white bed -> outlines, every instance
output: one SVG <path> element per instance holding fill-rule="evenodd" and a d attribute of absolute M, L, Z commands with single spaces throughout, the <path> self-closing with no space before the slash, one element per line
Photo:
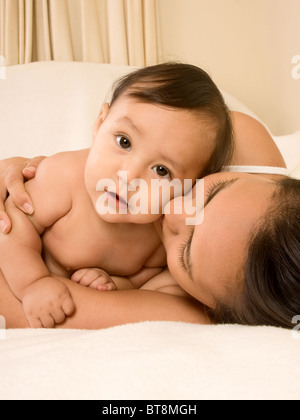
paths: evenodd
<path fill-rule="evenodd" d="M 71 330 L 0 330 L 0 399 L 67 399 L 128 400 L 155 399 L 162 400 L 195 399 L 300 399 L 300 333 L 266 327 L 216 326 L 200 326 L 171 322 L 148 322 L 121 326 L 99 331 Z M 0 158 L 17 155 L 32 156 L 39 154 L 49 155 L 63 150 L 72 150 L 90 147 L 92 126 L 102 103 L 109 93 L 109 88 L 114 79 L 128 72 L 130 68 L 107 65 L 74 63 L 58 63 L 50 62 L 11 67 L 7 69 L 6 80 L 0 80 Z M 290 173 L 296 177 L 300 177 L 300 131 L 275 139 L 286 160 Z M 228 94 L 223 93 L 231 109 L 254 115 L 247 107 Z"/>

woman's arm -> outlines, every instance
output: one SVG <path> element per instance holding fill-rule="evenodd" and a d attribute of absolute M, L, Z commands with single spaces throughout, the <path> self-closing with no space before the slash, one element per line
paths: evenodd
<path fill-rule="evenodd" d="M 232 160 L 231 165 L 260 166 L 281 167 L 286 168 L 285 162 L 276 144 L 264 126 L 260 122 L 245 114 L 238 112 L 231 112 L 236 144 L 236 149 Z"/>
<path fill-rule="evenodd" d="M 76 309 L 73 315 L 68 318 L 56 328 L 82 329 L 101 329 L 129 323 L 133 323 L 145 321 L 173 321 L 202 324 L 209 324 L 211 323 L 202 305 L 194 299 L 169 295 L 164 293 L 139 290 L 113 291 L 104 293 L 82 286 L 67 279 L 60 278 L 58 279 L 66 284 L 74 301 Z M 0 314 L 5 317 L 7 328 L 28 328 L 28 324 L 25 317 L 21 302 L 13 295 L 4 277 L 0 273 Z"/>

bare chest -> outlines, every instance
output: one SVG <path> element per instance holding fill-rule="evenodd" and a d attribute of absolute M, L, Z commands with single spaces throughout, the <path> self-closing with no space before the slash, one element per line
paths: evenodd
<path fill-rule="evenodd" d="M 81 268 L 92 267 L 98 267 L 103 269 L 111 275 L 124 276 L 129 276 L 139 271 L 160 245 L 160 241 L 155 230 L 152 225 L 138 226 L 118 229 L 114 226 L 101 220 L 90 205 L 81 204 L 75 207 L 65 216 L 44 232 L 43 237 L 43 259 L 51 272 L 58 275 L 66 275 Z"/>

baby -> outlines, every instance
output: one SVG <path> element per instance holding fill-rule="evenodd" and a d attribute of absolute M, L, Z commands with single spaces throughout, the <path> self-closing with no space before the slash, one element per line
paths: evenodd
<path fill-rule="evenodd" d="M 0 267 L 15 296 L 22 301 L 25 313 L 31 327 L 50 327 L 65 320 L 75 309 L 68 288 L 54 276 L 64 276 L 100 290 L 109 290 L 114 287 L 109 275 L 125 277 L 137 288 L 163 269 L 166 264 L 166 254 L 155 227 L 163 212 L 164 197 L 160 197 L 155 215 L 152 210 L 151 185 L 153 180 L 180 180 L 184 186 L 184 180 L 188 179 L 195 183 L 197 178 L 218 171 L 229 162 L 233 149 L 232 128 L 229 113 L 221 94 L 208 75 L 199 68 L 188 65 L 171 63 L 141 69 L 121 79 L 116 86 L 110 104 L 104 104 L 94 126 L 92 147 L 88 150 L 62 153 L 45 159 L 39 167 L 35 178 L 26 184 L 26 188 L 32 199 L 36 211 L 30 216 L 24 215 L 8 197 L 6 207 L 13 223 L 13 229 L 9 235 L 0 235 Z M 148 211 L 138 212 L 131 211 L 130 199 L 133 195 L 132 183 L 139 179 L 149 186 Z M 105 271 L 90 270 L 96 266 Z"/>

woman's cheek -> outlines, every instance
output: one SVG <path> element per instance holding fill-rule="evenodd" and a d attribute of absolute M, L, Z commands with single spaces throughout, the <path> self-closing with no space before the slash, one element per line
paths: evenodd
<path fill-rule="evenodd" d="M 177 272 L 182 272 L 182 268 L 180 264 L 179 258 L 179 254 L 180 244 L 179 245 L 174 237 L 171 243 L 171 246 L 166 246 L 167 258 L 168 266 L 170 271 L 172 271 L 173 275 L 173 276 L 177 276 Z"/>

